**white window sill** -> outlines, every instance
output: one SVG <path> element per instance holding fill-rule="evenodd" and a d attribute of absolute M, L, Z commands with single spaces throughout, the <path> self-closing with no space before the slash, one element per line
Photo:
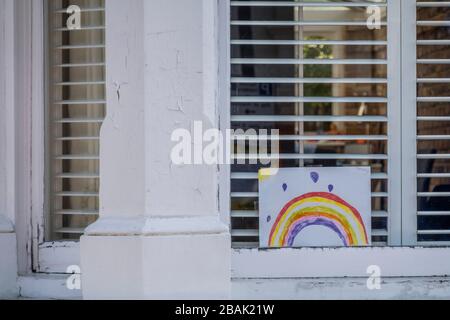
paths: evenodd
<path fill-rule="evenodd" d="M 397 247 L 376 247 L 372 248 L 313 248 L 291 249 L 272 249 L 268 250 L 256 249 L 237 249 L 232 252 L 232 277 L 238 279 L 272 279 L 295 278 L 329 278 L 352 277 L 368 277 L 367 268 L 372 265 L 379 266 L 382 277 L 443 277 L 450 276 L 450 248 Z"/>

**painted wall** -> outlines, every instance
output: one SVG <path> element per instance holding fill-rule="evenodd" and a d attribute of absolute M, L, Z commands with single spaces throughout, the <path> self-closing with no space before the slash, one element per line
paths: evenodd
<path fill-rule="evenodd" d="M 407 300 L 438 299 L 449 299 L 450 295 L 450 282 L 448 278 L 435 278 L 431 277 L 421 278 L 406 278 L 390 278 L 382 279 L 380 290 L 369 290 L 367 287 L 367 279 L 363 278 L 340 278 L 302 279 L 235 279 L 232 283 L 232 298 L 249 300 L 253 299 L 272 300 L 286 299 L 313 300 L 338 300 L 342 299 L 347 300 Z"/>
<path fill-rule="evenodd" d="M 251 300 L 260 299 L 264 300 L 295 299 L 315 300 L 340 299 L 354 299 L 358 300 L 381 299 L 403 300 L 408 299 L 450 299 L 450 280 L 446 277 L 405 277 L 403 278 L 387 278 L 382 280 L 380 290 L 368 290 L 366 285 L 367 279 L 363 278 L 329 278 L 313 279 L 309 278 L 303 279 L 232 279 L 231 300 Z M 36 299 L 82 299 L 81 291 L 69 291 L 65 289 L 66 276 L 60 275 L 56 276 L 42 275 L 43 276 L 23 277 L 19 278 L 19 286 L 21 297 Z"/>

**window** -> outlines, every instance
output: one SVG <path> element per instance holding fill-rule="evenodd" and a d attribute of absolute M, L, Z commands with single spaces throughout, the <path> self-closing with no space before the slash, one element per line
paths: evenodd
<path fill-rule="evenodd" d="M 48 0 L 47 5 L 48 24 L 47 51 L 48 93 L 46 114 L 47 118 L 46 160 L 47 161 L 46 241 L 65 240 L 78 240 L 86 227 L 97 219 L 99 206 L 99 138 L 100 128 L 105 115 L 105 59 L 104 36 L 104 0 Z M 66 9 L 72 5 L 78 5 L 81 9 L 81 30 L 68 30 L 66 22 L 69 17 Z"/>
<path fill-rule="evenodd" d="M 391 129 L 396 120 L 393 101 L 388 101 L 388 91 L 397 89 L 388 83 L 388 69 L 395 61 L 388 56 L 388 6 L 386 1 L 359 1 L 340 3 L 328 1 L 302 2 L 288 1 L 233 1 L 231 5 L 231 71 L 232 75 L 231 124 L 233 129 L 280 129 L 280 167 L 329 166 L 370 166 L 372 170 L 372 233 L 374 245 L 389 245 L 390 218 L 396 191 L 389 187 L 389 173 L 394 169 L 395 155 L 391 151 L 396 138 Z M 260 166 L 248 165 L 235 165 L 231 170 L 232 232 L 234 247 L 258 247 L 258 189 L 257 172 Z M 367 6 L 375 3 L 381 10 L 381 24 L 379 29 L 370 30 L 367 26 Z"/>

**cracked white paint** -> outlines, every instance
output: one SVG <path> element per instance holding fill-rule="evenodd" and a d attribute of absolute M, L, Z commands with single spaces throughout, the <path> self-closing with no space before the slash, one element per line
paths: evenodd
<path fill-rule="evenodd" d="M 146 138 L 146 159 L 147 167 L 146 178 L 147 182 L 146 207 L 147 214 L 159 216 L 173 216 L 182 215 L 200 216 L 216 215 L 218 211 L 216 166 L 175 166 L 171 164 L 170 153 L 173 146 L 171 135 L 174 130 L 181 127 L 191 130 L 194 121 L 203 121 L 205 130 L 218 127 L 216 95 L 217 87 L 217 49 L 215 33 L 216 14 L 210 14 L 215 12 L 215 1 L 201 1 L 197 0 L 177 1 L 158 1 L 158 11 L 153 10 L 154 4 L 150 2 L 144 2 L 145 20 L 145 41 L 146 59 L 145 80 L 146 84 L 145 97 L 147 127 Z"/>
<path fill-rule="evenodd" d="M 121 90 L 123 85 L 127 85 L 129 83 L 125 82 L 114 82 L 114 86 L 116 87 L 117 100 L 120 106 L 121 94 Z M 126 66 L 124 67 L 127 67 L 127 63 Z"/>
<path fill-rule="evenodd" d="M 144 150 L 144 108 L 143 93 L 144 89 L 143 66 L 143 34 L 142 25 L 135 21 L 142 21 L 131 14 L 142 12 L 142 1 L 125 1 L 111 0 L 111 7 L 124 14 L 113 14 L 115 22 L 108 24 L 108 31 L 106 35 L 106 42 L 113 50 L 107 50 L 106 60 L 107 70 L 107 115 L 101 130 L 100 159 L 100 174 L 101 178 L 100 199 L 100 216 L 106 215 L 119 217 L 134 215 L 142 215 L 144 211 L 144 176 L 142 172 L 145 167 Z M 121 28 L 125 23 L 128 28 Z M 107 14 L 112 13 L 106 10 Z"/>
<path fill-rule="evenodd" d="M 67 268 L 72 265 L 78 265 L 80 260 L 80 248 L 79 243 L 75 242 L 52 242 L 50 243 L 45 243 L 39 247 L 39 257 L 38 255 L 39 271 L 42 273 L 58 273 L 63 274 L 67 272 Z M 57 255 L 58 259 L 53 258 Z"/>
<path fill-rule="evenodd" d="M 405 277 L 403 278 L 386 278 L 382 280 L 381 286 L 381 290 L 368 290 L 366 284 L 367 278 L 333 278 L 311 279 L 234 279 L 232 282 L 232 299 L 242 299 L 249 300 L 253 299 L 272 300 L 286 299 L 317 300 L 338 300 L 342 299 L 361 300 L 390 300 L 423 299 L 448 299 L 450 296 L 450 279 L 441 277 L 417 278 Z"/>
<path fill-rule="evenodd" d="M 121 21 L 108 25 L 107 44 L 115 50 L 109 50 L 107 57 L 107 116 L 101 131 L 101 215 L 107 212 L 108 216 L 145 215 L 160 215 L 171 216 L 183 214 L 197 216 L 216 215 L 218 211 L 217 186 L 217 168 L 213 166 L 173 166 L 170 159 L 170 153 L 173 146 L 170 138 L 173 130 L 182 127 L 189 129 L 194 121 L 203 121 L 205 130 L 218 127 L 217 106 L 217 59 L 215 2 L 208 0 L 198 4 L 198 0 L 158 2 L 158 11 L 153 10 L 154 2 L 136 1 L 113 5 L 125 13 L 120 19 L 130 27 L 120 29 Z M 193 6 L 199 8 L 193 12 Z M 144 130 L 144 120 L 147 124 Z"/>

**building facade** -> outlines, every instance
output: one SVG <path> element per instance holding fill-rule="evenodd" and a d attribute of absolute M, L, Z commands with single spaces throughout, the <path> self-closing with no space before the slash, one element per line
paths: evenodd
<path fill-rule="evenodd" d="M 450 299 L 450 137 L 449 133 L 450 111 L 450 1 L 381 0 L 353 1 L 103 0 L 0 0 L 0 298 L 128 299 Z M 271 159 L 267 150 L 257 149 L 242 161 L 206 161 L 207 145 L 227 129 L 247 131 L 246 138 L 253 139 L 264 130 L 278 130 L 276 159 L 280 168 L 361 167 L 371 168 L 371 246 L 347 248 L 315 245 L 310 247 L 270 249 L 260 248 L 260 217 L 258 171 L 268 165 L 249 162 L 251 157 Z M 189 148 L 174 152 L 183 132 L 190 133 Z M 192 162 L 174 162 L 174 155 Z M 241 154 L 230 152 L 230 158 L 237 160 Z M 218 159 L 229 160 L 225 151 Z"/>

